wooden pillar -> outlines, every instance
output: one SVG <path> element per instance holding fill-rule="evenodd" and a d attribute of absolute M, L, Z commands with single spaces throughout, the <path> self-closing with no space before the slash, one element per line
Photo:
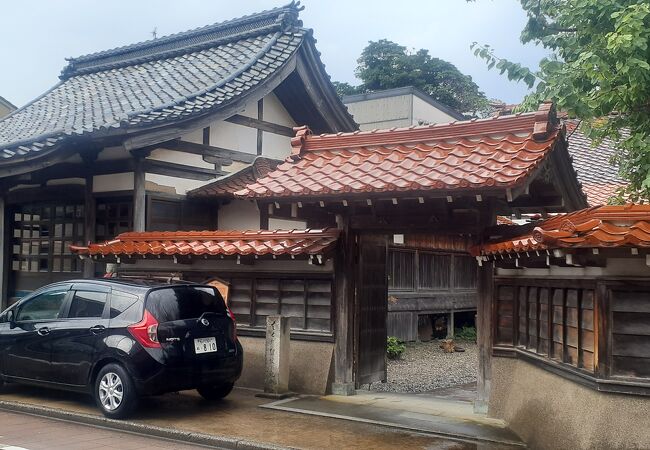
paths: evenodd
<path fill-rule="evenodd" d="M 491 386 L 492 338 L 492 308 L 494 284 L 494 263 L 491 261 L 483 261 L 482 266 L 479 267 L 478 275 L 477 294 L 477 336 L 479 357 L 479 361 L 477 383 L 477 397 L 474 408 L 476 412 L 487 413 L 488 404 Z"/>
<path fill-rule="evenodd" d="M 8 282 L 11 269 L 11 256 L 12 252 L 11 241 L 8 213 L 4 196 L 0 196 L 0 311 L 8 307 Z"/>
<path fill-rule="evenodd" d="M 258 128 L 257 131 L 257 155 L 263 155 L 263 131 Z M 262 121 L 264 117 L 263 112 L 264 108 L 263 103 L 263 99 L 259 99 L 257 105 L 258 110 L 257 115 L 258 120 Z"/>
<path fill-rule="evenodd" d="M 85 213 L 84 222 L 84 238 L 87 244 L 96 240 L 96 203 L 93 194 L 93 175 L 91 174 L 86 176 L 85 185 L 85 190 L 84 209 Z M 95 267 L 94 261 L 90 258 L 88 258 L 83 261 L 83 274 L 84 278 L 92 278 L 95 274 Z"/>
<path fill-rule="evenodd" d="M 478 268 L 477 291 L 477 319 L 476 323 L 479 360 L 477 380 L 477 398 L 474 406 L 475 412 L 487 413 L 491 386 L 492 340 L 492 309 L 494 285 L 494 261 L 483 261 Z M 483 202 L 483 206 L 479 209 L 479 225 L 483 230 L 496 224 L 496 217 L 494 199 L 487 202 Z"/>
<path fill-rule="evenodd" d="M 454 312 L 452 309 L 451 311 L 447 316 L 447 338 L 449 339 L 453 339 L 454 337 Z"/>
<path fill-rule="evenodd" d="M 355 384 L 353 372 L 354 356 L 353 350 L 354 334 L 354 276 L 355 272 L 354 265 L 355 239 L 349 228 L 349 220 L 343 217 L 340 222 L 337 217 L 337 223 L 340 223 L 342 231 L 335 260 L 335 316 L 336 320 L 335 327 L 336 338 L 334 382 L 331 389 L 333 394 L 340 395 L 353 395 L 355 391 Z"/>
<path fill-rule="evenodd" d="M 145 174 L 143 164 L 143 158 L 139 157 L 135 157 L 133 202 L 133 223 L 134 231 L 140 232 L 145 231 L 146 215 L 145 216 L 146 206 L 145 179 Z"/>

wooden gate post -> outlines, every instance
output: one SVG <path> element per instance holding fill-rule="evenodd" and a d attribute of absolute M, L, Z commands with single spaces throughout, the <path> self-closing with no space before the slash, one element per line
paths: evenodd
<path fill-rule="evenodd" d="M 491 384 L 491 365 L 492 359 L 491 355 L 492 347 L 492 308 L 494 284 L 494 263 L 491 261 L 482 261 L 482 265 L 478 268 L 477 301 L 477 334 L 479 358 L 477 385 L 477 397 L 474 407 L 475 411 L 481 413 L 487 413 Z"/>
<path fill-rule="evenodd" d="M 354 395 L 356 391 L 353 370 L 353 347 L 354 325 L 354 292 L 353 287 L 354 279 L 355 237 L 349 229 L 349 221 L 345 218 L 338 216 L 337 222 L 342 230 L 335 259 L 335 330 L 336 336 L 334 381 L 331 388 L 332 393 L 336 395 Z"/>

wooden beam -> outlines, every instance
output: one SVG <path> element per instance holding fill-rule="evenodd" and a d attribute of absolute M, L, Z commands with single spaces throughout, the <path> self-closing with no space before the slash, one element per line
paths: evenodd
<path fill-rule="evenodd" d="M 154 147 L 168 150 L 207 156 L 220 158 L 247 163 L 252 163 L 257 155 L 210 145 L 199 144 L 191 142 L 179 140 L 172 140 L 155 145 Z"/>
<path fill-rule="evenodd" d="M 201 168 L 193 166 L 174 163 L 149 159 L 143 160 L 144 172 L 180 178 L 204 181 L 212 180 L 218 176 L 226 175 L 224 171 L 213 169 Z"/>
<path fill-rule="evenodd" d="M 290 137 L 294 137 L 295 133 L 291 127 L 284 126 L 258 119 L 252 118 L 237 114 L 225 119 L 225 121 L 236 124 L 264 131 L 271 133 Z"/>
<path fill-rule="evenodd" d="M 133 223 L 134 231 L 138 231 L 140 232 L 145 231 L 146 217 L 146 203 L 145 180 L 145 176 L 144 163 L 142 159 L 136 157 L 135 161 L 134 180 L 133 205 Z"/>

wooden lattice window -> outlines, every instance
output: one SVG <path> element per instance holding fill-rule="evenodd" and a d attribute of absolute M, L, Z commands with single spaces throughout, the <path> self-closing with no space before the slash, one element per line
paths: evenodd
<path fill-rule="evenodd" d="M 237 319 L 238 324 L 254 328 L 262 328 L 266 326 L 266 318 L 270 315 L 282 315 L 289 318 L 290 329 L 296 330 L 322 332 L 328 333 L 332 331 L 332 279 L 292 278 L 261 278 L 236 278 L 230 279 L 230 307 Z"/>
<path fill-rule="evenodd" d="M 119 234 L 133 229 L 133 204 L 132 199 L 103 199 L 97 201 L 96 212 L 96 240 L 101 241 L 110 240 Z"/>
<path fill-rule="evenodd" d="M 594 371 L 594 350 L 596 346 L 594 328 L 594 288 L 575 288 L 527 285 L 499 285 L 496 290 L 495 321 L 495 344 L 500 345 L 514 346 L 527 351 L 590 372 Z"/>
<path fill-rule="evenodd" d="M 12 270 L 22 272 L 81 272 L 81 262 L 70 251 L 70 244 L 82 244 L 84 235 L 84 208 L 82 204 L 61 203 L 25 204 L 15 208 L 13 226 L 12 265 Z"/>

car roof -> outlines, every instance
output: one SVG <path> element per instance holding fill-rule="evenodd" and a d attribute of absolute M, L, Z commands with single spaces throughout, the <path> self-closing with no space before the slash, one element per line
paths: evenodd
<path fill-rule="evenodd" d="M 187 285 L 196 286 L 200 286 L 199 284 L 186 281 L 178 281 L 174 280 L 170 281 L 165 281 L 147 278 L 94 278 L 90 279 L 75 279 L 59 282 L 44 286 L 38 290 L 63 284 L 74 284 L 79 283 L 105 285 L 108 286 L 118 286 L 128 291 L 145 292 L 151 289 L 156 288 Z"/>

